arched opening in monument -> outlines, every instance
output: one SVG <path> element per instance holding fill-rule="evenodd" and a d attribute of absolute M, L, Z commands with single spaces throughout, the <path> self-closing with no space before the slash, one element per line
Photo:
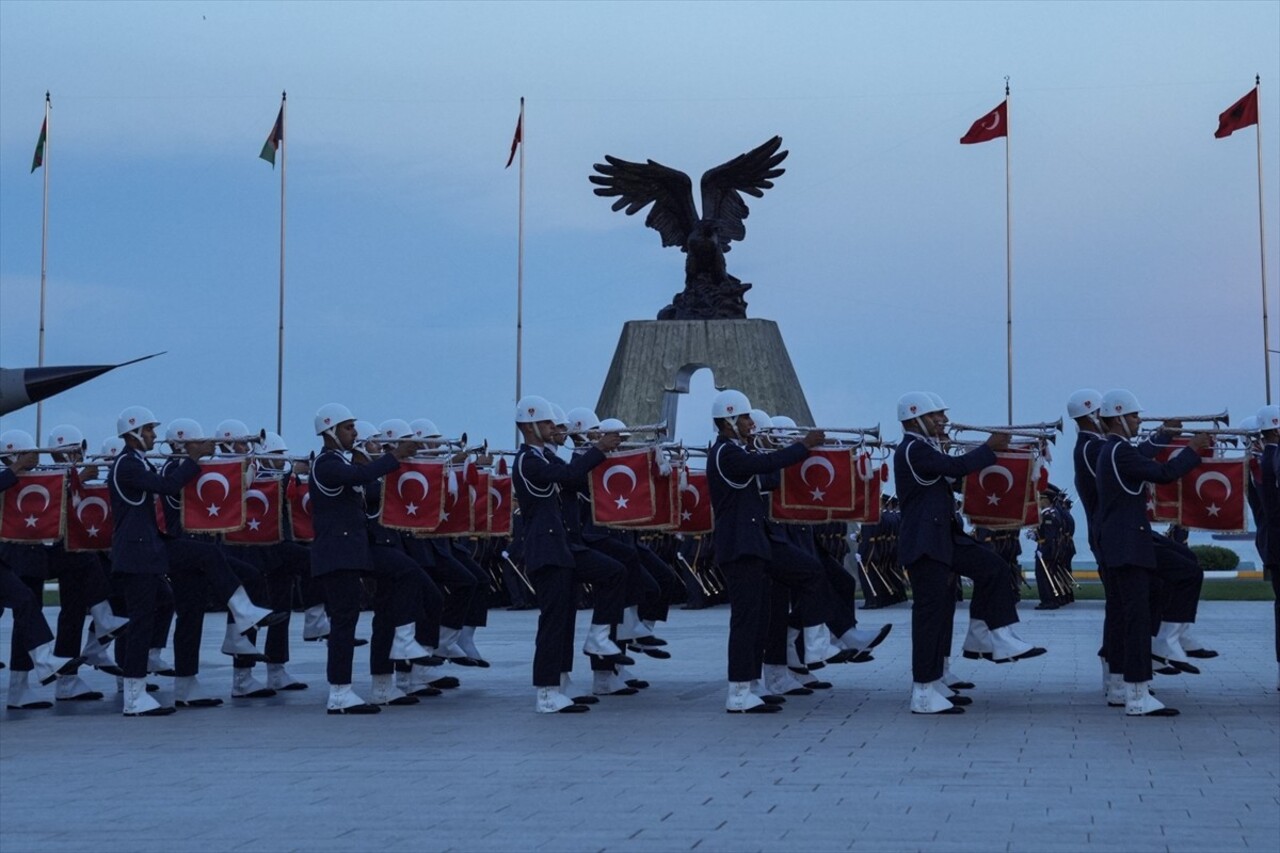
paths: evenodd
<path fill-rule="evenodd" d="M 715 384 L 713 371 L 705 365 L 693 364 L 681 368 L 676 375 L 676 390 L 665 392 L 663 410 L 667 422 L 674 425 L 673 434 L 675 439 L 690 447 L 705 447 L 715 439 L 710 417 L 711 402 L 718 392 Z M 701 467 L 702 459 L 694 458 L 693 463 L 695 467 Z"/>

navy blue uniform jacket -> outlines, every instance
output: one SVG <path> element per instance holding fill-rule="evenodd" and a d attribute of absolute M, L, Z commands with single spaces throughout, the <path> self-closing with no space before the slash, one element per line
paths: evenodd
<path fill-rule="evenodd" d="M 748 451 L 738 443 L 721 437 L 717 439 L 709 455 L 707 470 L 715 522 L 713 536 L 716 561 L 723 564 L 746 557 L 755 557 L 766 560 L 772 557 L 772 548 L 769 543 L 772 532 L 768 512 L 768 506 L 757 477 L 777 472 L 808 457 L 810 450 L 798 442 L 779 450 L 767 453 Z M 786 537 L 776 533 L 785 542 Z"/>
<path fill-rule="evenodd" d="M 162 475 L 136 449 L 126 448 L 113 462 L 108 477 L 113 523 L 111 554 L 112 571 L 122 573 L 144 573 L 159 574 L 168 571 L 168 558 L 156 522 L 155 495 L 178 496 L 184 485 L 199 474 L 200 466 L 188 457 Z"/>
<path fill-rule="evenodd" d="M 524 538 L 524 558 L 527 569 L 531 571 L 549 565 L 572 568 L 574 561 L 562 510 L 560 491 L 562 486 L 579 481 L 592 469 L 605 460 L 604 454 L 594 446 L 575 456 L 572 462 L 567 464 L 558 458 L 551 462 L 539 449 L 523 443 L 518 450 L 512 473 L 513 488 L 519 504 Z"/>
<path fill-rule="evenodd" d="M 1153 461 L 1118 435 L 1110 435 L 1102 446 L 1095 462 L 1098 502 L 1093 525 L 1098 541 L 1098 557 L 1105 567 L 1131 566 L 1155 568 L 1156 560 L 1153 536 L 1147 514 L 1147 482 L 1160 483 L 1174 482 L 1200 464 L 1200 456 L 1192 449 L 1184 449 L 1164 463 Z"/>
<path fill-rule="evenodd" d="M 937 449 L 919 434 L 907 432 L 895 452 L 894 466 L 896 494 L 900 503 L 901 518 L 899 532 L 899 563 L 909 565 L 926 557 L 950 565 L 953 559 L 954 537 L 963 534 L 956 521 L 955 501 L 949 478 L 957 479 L 995 463 L 995 454 L 989 447 L 983 445 L 961 456 L 950 456 Z"/>
<path fill-rule="evenodd" d="M 375 483 L 378 479 L 399 468 L 399 461 L 389 453 L 367 464 L 352 464 L 337 450 L 327 449 L 314 459 L 310 479 L 309 490 L 315 536 L 310 552 L 313 578 L 336 571 L 367 571 L 372 568 L 368 525 L 365 510 L 364 486 Z"/>

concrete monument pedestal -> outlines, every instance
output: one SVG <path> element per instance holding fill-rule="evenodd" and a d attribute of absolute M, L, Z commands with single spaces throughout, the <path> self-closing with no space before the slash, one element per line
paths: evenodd
<path fill-rule="evenodd" d="M 602 417 L 616 417 L 633 426 L 666 420 L 669 435 L 675 434 L 678 394 L 688 393 L 690 377 L 703 367 L 712 370 L 716 389 L 734 388 L 745 393 L 754 405 L 772 414 L 788 414 L 801 424 L 813 424 L 813 418 L 776 322 L 762 319 L 732 320 L 668 320 L 630 321 L 625 323 L 595 411 Z"/>

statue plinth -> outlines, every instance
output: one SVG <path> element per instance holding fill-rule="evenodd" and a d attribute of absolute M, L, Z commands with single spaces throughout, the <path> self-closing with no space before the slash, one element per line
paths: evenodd
<path fill-rule="evenodd" d="M 675 435 L 678 394 L 688 393 L 690 377 L 701 368 L 711 369 L 716 389 L 734 388 L 745 393 L 755 406 L 773 414 L 787 414 L 803 425 L 814 421 L 776 322 L 762 319 L 733 320 L 666 320 L 632 321 L 625 323 L 596 408 L 601 417 L 616 417 L 631 425 L 667 421 L 669 435 Z"/>

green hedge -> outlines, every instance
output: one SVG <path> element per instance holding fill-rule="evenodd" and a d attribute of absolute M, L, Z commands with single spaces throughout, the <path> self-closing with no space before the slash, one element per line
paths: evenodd
<path fill-rule="evenodd" d="M 1219 571 L 1236 569 L 1240 561 L 1238 555 L 1230 549 L 1224 547 L 1212 545 L 1198 545 L 1190 547 L 1199 562 L 1201 568 L 1206 571 L 1215 570 Z"/>

